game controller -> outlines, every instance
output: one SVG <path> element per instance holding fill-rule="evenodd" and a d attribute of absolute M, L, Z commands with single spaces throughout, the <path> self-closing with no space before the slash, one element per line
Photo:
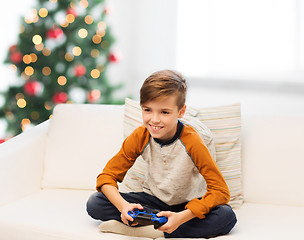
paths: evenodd
<path fill-rule="evenodd" d="M 159 217 L 155 215 L 159 212 L 159 211 L 155 209 L 147 208 L 149 207 L 144 207 L 144 209 L 134 209 L 133 211 L 129 211 L 128 213 L 133 219 L 133 221 L 129 221 L 129 225 L 131 226 L 131 224 L 136 223 L 137 223 L 142 226 L 149 225 L 154 225 L 154 229 L 157 229 L 163 225 L 168 221 L 167 217 Z"/>

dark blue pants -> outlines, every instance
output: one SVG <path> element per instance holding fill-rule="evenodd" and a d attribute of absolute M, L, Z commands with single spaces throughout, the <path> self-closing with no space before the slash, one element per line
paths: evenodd
<path fill-rule="evenodd" d="M 183 224 L 172 233 L 170 234 L 164 233 L 166 238 L 207 238 L 228 234 L 237 222 L 235 214 L 229 205 L 219 205 L 211 210 L 204 219 L 194 218 Z M 87 203 L 87 211 L 90 216 L 95 219 L 104 221 L 111 220 L 117 220 L 122 222 L 120 216 L 121 214 L 117 209 L 107 198 L 102 192 L 97 192 L 92 194 Z M 127 201 L 131 203 L 137 203 L 148 206 L 163 211 L 179 212 L 185 209 L 186 203 L 177 205 L 170 206 L 161 201 L 157 198 L 143 192 L 139 192 L 133 193 L 121 193 L 122 197 Z"/>

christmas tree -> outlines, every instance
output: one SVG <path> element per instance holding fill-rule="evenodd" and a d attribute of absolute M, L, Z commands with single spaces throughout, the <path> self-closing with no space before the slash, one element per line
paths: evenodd
<path fill-rule="evenodd" d="M 105 21 L 109 10 L 104 0 L 38 0 L 38 6 L 32 10 L 31 14 L 23 19 L 17 43 L 10 47 L 5 63 L 11 64 L 18 76 L 18 83 L 8 87 L 7 91 L 1 94 L 5 97 L 5 102 L 0 108 L 0 118 L 4 118 L 7 123 L 7 131 L 9 135 L 15 135 L 22 132 L 29 126 L 38 124 L 50 118 L 55 105 L 61 103 L 104 103 L 108 104 L 121 103 L 121 100 L 113 98 L 113 94 L 119 86 L 111 85 L 107 79 L 106 70 L 109 63 L 118 61 L 118 54 L 111 52 L 111 47 L 114 41 L 110 28 Z"/>

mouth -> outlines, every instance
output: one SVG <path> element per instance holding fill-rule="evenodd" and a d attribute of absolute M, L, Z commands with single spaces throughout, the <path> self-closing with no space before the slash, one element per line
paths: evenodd
<path fill-rule="evenodd" d="M 157 131 L 163 128 L 164 127 L 158 126 L 157 126 L 149 124 L 149 125 L 152 130 Z"/>

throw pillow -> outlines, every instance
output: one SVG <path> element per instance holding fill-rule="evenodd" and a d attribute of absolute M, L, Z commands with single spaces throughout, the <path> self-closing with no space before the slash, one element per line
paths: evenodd
<path fill-rule="evenodd" d="M 45 152 L 44 169 L 44 174 L 42 184 L 42 188 L 88 189 L 86 190 L 94 190 L 96 185 L 96 178 L 108 161 L 115 153 L 119 151 L 123 138 L 123 106 L 114 105 L 80 104 L 59 104 L 54 108 L 53 116 L 50 121 Z"/>

